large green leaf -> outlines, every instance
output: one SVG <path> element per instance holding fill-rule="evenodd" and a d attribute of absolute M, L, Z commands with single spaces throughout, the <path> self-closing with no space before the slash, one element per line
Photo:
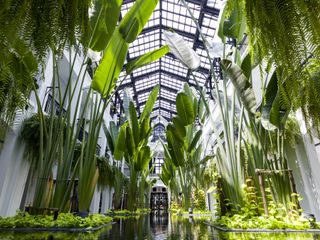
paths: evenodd
<path fill-rule="evenodd" d="M 185 83 L 183 87 L 184 93 L 188 95 L 189 99 L 193 101 L 193 107 L 194 115 L 197 116 L 198 108 L 198 101 L 194 92 L 194 88 L 191 88 L 188 83 Z"/>
<path fill-rule="evenodd" d="M 186 136 L 186 130 L 182 120 L 181 120 L 179 116 L 176 116 L 172 118 L 173 123 L 176 129 L 178 134 L 183 138 Z"/>
<path fill-rule="evenodd" d="M 174 32 L 169 31 L 165 31 L 164 34 L 164 38 L 166 42 L 170 49 L 170 52 L 175 55 L 176 59 L 177 58 L 190 69 L 193 70 L 197 69 L 200 65 L 200 58 L 198 55 L 189 45 L 181 36 Z"/>
<path fill-rule="evenodd" d="M 146 147 L 141 148 L 138 155 L 137 162 L 135 164 L 135 170 L 139 172 L 145 170 L 148 166 L 149 163 L 151 159 L 151 151 L 149 146 L 144 146 Z"/>
<path fill-rule="evenodd" d="M 198 130 L 193 139 L 190 145 L 189 144 L 188 152 L 191 152 L 196 146 L 199 141 L 200 137 L 201 139 L 202 134 L 202 130 Z"/>
<path fill-rule="evenodd" d="M 244 35 L 246 24 L 246 18 L 242 8 L 240 4 L 242 4 L 237 0 L 228 0 L 233 2 L 232 5 L 233 7 L 231 12 L 227 19 L 226 18 L 226 14 L 227 8 L 224 9 L 223 15 L 221 19 L 221 21 L 218 32 L 219 37 L 221 37 L 225 41 L 224 37 L 227 37 L 232 38 L 237 40 L 238 42 L 242 40 Z"/>
<path fill-rule="evenodd" d="M 108 146 L 112 154 L 114 154 L 115 147 L 119 132 L 117 127 L 113 121 L 111 121 L 109 125 L 109 129 L 108 130 L 104 122 L 103 125 L 103 127 L 105 135 L 106 135 L 107 141 Z"/>
<path fill-rule="evenodd" d="M 126 149 L 126 130 L 127 124 L 125 124 L 121 126 L 118 137 L 116 142 L 114 154 L 114 158 L 117 160 L 122 160 L 124 153 Z"/>
<path fill-rule="evenodd" d="M 151 129 L 150 126 L 150 117 L 146 117 L 148 118 L 143 118 L 143 119 L 140 125 L 140 139 L 144 139 L 149 137 L 148 135 Z"/>
<path fill-rule="evenodd" d="M 176 166 L 182 166 L 184 163 L 184 159 L 183 154 L 181 149 L 182 147 L 181 142 L 174 139 L 173 134 L 170 130 L 167 129 L 166 133 L 166 137 L 168 144 L 168 151 L 172 160 L 173 164 Z"/>
<path fill-rule="evenodd" d="M 152 62 L 157 60 L 169 52 L 169 47 L 166 45 L 160 48 L 149 52 L 141 56 L 136 59 L 129 62 L 126 66 L 126 73 L 129 74 L 130 74 L 136 69 L 146 65 Z"/>
<path fill-rule="evenodd" d="M 135 107 L 134 106 L 133 102 L 130 101 L 129 106 L 129 116 L 130 114 L 129 123 L 132 130 L 133 135 L 135 143 L 135 146 L 138 146 L 140 139 L 140 128 L 137 116 Z"/>
<path fill-rule="evenodd" d="M 107 97 L 115 86 L 117 80 L 122 69 L 126 56 L 129 44 L 125 42 L 118 30 L 115 31 L 105 51 L 101 62 L 95 72 L 91 86 L 95 90 L 102 94 L 103 97 Z"/>
<path fill-rule="evenodd" d="M 167 126 L 167 131 L 171 131 L 172 133 L 172 134 L 174 141 L 178 141 L 181 142 L 181 146 L 184 140 L 182 136 L 180 135 L 178 130 L 174 124 L 170 123 Z"/>
<path fill-rule="evenodd" d="M 130 95 L 130 92 L 128 88 L 125 88 L 123 92 L 123 109 L 127 120 L 128 119 L 130 118 L 129 109 L 129 105 L 130 101 L 134 101 L 133 100 Z"/>
<path fill-rule="evenodd" d="M 188 95 L 182 92 L 178 94 L 176 98 L 176 107 L 179 118 L 181 119 L 184 126 L 194 123 L 195 117 L 193 106 L 193 102 L 189 97 Z"/>
<path fill-rule="evenodd" d="M 119 30 L 121 34 L 126 41 L 128 43 L 129 43 L 133 42 L 140 33 L 150 17 L 158 3 L 158 0 L 137 0 L 134 5 L 130 8 L 129 12 L 125 15 L 121 22 L 119 26 Z"/>
<path fill-rule="evenodd" d="M 93 34 L 90 47 L 92 49 L 95 51 L 103 51 L 106 47 L 113 34 L 116 27 L 117 22 L 119 18 L 122 2 L 122 0 L 94 0 L 94 9 L 92 17 L 90 19 L 90 23 Z"/>
<path fill-rule="evenodd" d="M 154 105 L 155 102 L 158 96 L 159 88 L 160 88 L 158 84 L 157 86 L 154 87 L 150 95 L 149 96 L 142 113 L 141 114 L 140 118 L 140 122 L 145 118 L 150 116 L 151 113 L 153 109 Z"/>
<path fill-rule="evenodd" d="M 251 84 L 248 80 L 244 74 L 244 73 L 238 65 L 234 64 L 229 60 L 225 59 L 224 58 L 221 62 L 221 64 L 222 68 L 227 75 L 228 75 L 236 90 L 239 97 L 240 97 L 241 101 L 244 106 L 249 112 L 254 113 L 256 112 L 256 101 L 253 89 L 252 88 Z"/>
<path fill-rule="evenodd" d="M 128 125 L 126 128 L 126 146 L 127 146 L 126 150 L 130 157 L 132 157 L 134 154 L 136 148 L 132 130 Z"/>
<path fill-rule="evenodd" d="M 252 68 L 251 61 L 251 56 L 249 52 L 244 58 L 241 64 L 241 68 L 243 72 L 247 79 L 250 79 L 251 75 Z"/>
<path fill-rule="evenodd" d="M 265 101 L 262 107 L 262 124 L 266 130 L 274 130 L 276 126 L 278 128 L 283 128 L 290 109 L 282 106 L 280 104 L 280 94 L 278 86 L 279 83 L 277 75 L 277 72 L 275 71 L 272 76 L 268 84 L 265 95 Z"/>

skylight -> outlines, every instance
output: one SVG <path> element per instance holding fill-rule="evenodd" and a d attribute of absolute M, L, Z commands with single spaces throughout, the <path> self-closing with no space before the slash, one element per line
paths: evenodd
<path fill-rule="evenodd" d="M 151 91 L 156 85 L 160 85 L 160 89 L 158 99 L 155 104 L 151 117 L 153 121 L 171 121 L 171 118 L 176 114 L 175 103 L 176 93 L 182 89 L 184 83 L 187 82 L 196 88 L 196 83 L 187 68 L 170 53 L 161 58 L 161 59 L 136 70 L 125 79 L 121 84 L 118 90 L 120 99 L 124 96 L 120 91 L 129 87 L 136 105 L 138 113 L 141 113 Z M 209 72 L 210 68 L 202 40 L 194 22 L 189 15 L 186 8 L 180 4 L 179 0 L 159 0 L 157 7 L 139 37 L 130 45 L 127 57 L 128 62 L 148 52 L 158 48 L 164 45 L 163 32 L 167 30 L 171 30 L 176 32 L 183 37 L 186 42 L 193 48 L 200 57 L 201 61 L 200 67 L 194 74 L 200 86 L 210 87 Z M 209 40 L 213 39 L 217 28 L 217 23 L 219 14 L 219 10 L 225 2 L 221 0 L 186 0 L 188 5 L 197 19 L 204 36 Z M 128 11 L 133 4 L 134 0 L 124 0 L 121 13 L 121 18 Z M 125 70 L 123 70 L 120 76 L 119 82 L 125 77 Z M 216 73 L 219 74 L 219 68 Z"/>

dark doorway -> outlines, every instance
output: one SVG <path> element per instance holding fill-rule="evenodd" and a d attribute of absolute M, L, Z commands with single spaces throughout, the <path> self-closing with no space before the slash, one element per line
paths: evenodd
<path fill-rule="evenodd" d="M 155 187 L 152 189 L 151 196 L 151 203 L 150 201 L 151 210 L 167 210 L 168 208 L 168 195 L 166 189 L 167 188 L 159 187 Z"/>

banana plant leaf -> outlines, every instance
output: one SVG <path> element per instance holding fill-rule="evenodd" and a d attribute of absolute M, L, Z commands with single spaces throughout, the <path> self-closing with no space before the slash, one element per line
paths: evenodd
<path fill-rule="evenodd" d="M 104 52 L 104 55 L 94 75 L 91 87 L 98 92 L 104 97 L 108 96 L 115 86 L 117 80 L 124 64 L 125 59 L 128 51 L 129 43 L 133 42 L 141 31 L 153 12 L 159 0 L 137 0 L 124 17 L 121 22 L 118 28 L 114 32 Z"/>
<path fill-rule="evenodd" d="M 105 50 L 104 55 L 100 63 L 95 72 L 91 86 L 95 90 L 99 92 L 104 97 L 108 96 L 115 86 L 117 80 L 122 69 L 126 56 L 129 44 L 124 40 L 118 30 L 115 30 L 114 34 L 113 34 L 107 47 Z"/>
<path fill-rule="evenodd" d="M 182 138 L 184 138 L 186 135 L 186 130 L 184 126 L 183 122 L 179 116 L 176 116 L 172 118 L 173 123 L 176 129 L 178 135 Z"/>
<path fill-rule="evenodd" d="M 184 140 L 182 136 L 180 135 L 178 130 L 174 124 L 170 123 L 167 126 L 167 131 L 171 131 L 172 135 L 174 139 L 174 141 L 178 141 L 181 142 L 181 146 Z"/>
<path fill-rule="evenodd" d="M 197 116 L 198 112 L 198 99 L 196 97 L 195 89 L 194 88 L 190 88 L 189 84 L 187 83 L 185 83 L 183 87 L 184 91 L 184 93 L 186 93 L 188 95 L 189 99 L 193 101 L 193 107 L 194 115 Z"/>
<path fill-rule="evenodd" d="M 149 96 L 142 113 L 141 112 L 140 121 L 141 121 L 147 117 L 149 117 L 152 111 L 156 100 L 158 96 L 159 90 L 160 89 L 159 85 L 158 85 L 154 87 L 150 95 Z"/>
<path fill-rule="evenodd" d="M 131 74 L 135 69 L 142 67 L 152 62 L 157 60 L 169 52 L 169 47 L 166 45 L 160 48 L 149 52 L 141 56 L 136 59 L 129 62 L 126 66 L 126 72 L 127 74 Z"/>
<path fill-rule="evenodd" d="M 127 146 L 126 151 L 129 155 L 131 157 L 134 155 L 136 147 L 134 137 L 132 131 L 132 130 L 129 125 L 127 125 L 126 130 L 126 144 Z"/>
<path fill-rule="evenodd" d="M 233 1 L 232 6 L 233 4 L 233 8 L 231 13 L 230 14 L 226 11 L 230 10 L 228 8 L 224 8 L 220 20 L 218 32 L 218 36 L 225 42 L 225 38 L 227 37 L 235 39 L 239 42 L 243 39 L 244 34 L 246 26 L 246 18 L 244 13 L 243 10 L 240 5 L 241 3 L 237 0 L 230 0 L 228 1 Z"/>
<path fill-rule="evenodd" d="M 250 82 L 249 82 L 244 73 L 239 66 L 224 58 L 221 62 L 221 66 L 224 71 L 229 77 L 235 88 L 239 97 L 240 97 L 241 101 L 244 106 L 249 112 L 254 113 L 256 112 L 256 100 L 255 95 Z"/>
<path fill-rule="evenodd" d="M 126 130 L 127 124 L 125 124 L 121 126 L 118 137 L 116 143 L 114 153 L 114 158 L 117 160 L 122 160 L 124 153 L 126 149 Z"/>
<path fill-rule="evenodd" d="M 151 151 L 149 146 L 145 146 L 140 149 L 137 160 L 135 163 L 135 170 L 138 172 L 145 170 L 147 168 L 149 163 L 151 159 Z"/>
<path fill-rule="evenodd" d="M 131 43 L 135 40 L 142 30 L 145 24 L 146 24 L 158 3 L 158 0 L 137 0 L 134 5 L 130 8 L 129 12 L 125 15 L 121 22 L 119 26 L 119 30 L 122 36 L 125 40 L 127 43 Z"/>
<path fill-rule="evenodd" d="M 178 94 L 176 98 L 176 105 L 177 113 L 180 119 L 181 119 L 184 126 L 194 123 L 195 118 L 193 101 L 188 97 L 188 95 L 182 92 Z"/>
<path fill-rule="evenodd" d="M 261 121 L 263 126 L 266 130 L 273 130 L 276 128 L 282 129 L 284 127 L 285 123 L 285 122 L 290 111 L 290 108 L 287 108 L 280 105 L 280 94 L 278 86 L 278 82 L 277 71 L 275 71 L 272 76 L 268 84 L 265 95 L 265 102 L 263 106 L 262 107 L 262 117 Z"/>
<path fill-rule="evenodd" d="M 130 117 L 129 118 L 129 124 L 132 130 L 133 135 L 135 144 L 135 146 L 139 146 L 138 145 L 140 141 L 140 128 L 136 112 L 136 110 L 132 101 L 130 101 L 129 106 L 129 113 Z"/>
<path fill-rule="evenodd" d="M 130 118 L 129 109 L 129 105 L 130 101 L 133 101 L 131 97 L 130 96 L 130 92 L 128 88 L 125 88 L 123 92 L 124 96 L 123 94 L 123 108 L 125 115 L 126 119 L 129 119 Z"/>
<path fill-rule="evenodd" d="M 169 47 L 171 53 L 175 55 L 180 61 L 186 65 L 189 69 L 193 70 L 197 69 L 200 65 L 200 58 L 196 53 L 181 36 L 176 33 L 168 31 L 164 31 L 164 36 L 166 43 Z"/>
<path fill-rule="evenodd" d="M 122 0 L 111 0 L 107 1 L 103 0 L 94 0 L 94 9 L 92 17 L 90 19 L 90 24 L 91 28 L 94 33 L 91 41 L 90 48 L 95 51 L 103 51 L 106 47 L 113 34 L 116 27 L 117 22 L 119 18 L 122 2 Z"/>
<path fill-rule="evenodd" d="M 190 145 L 189 144 L 188 152 L 190 152 L 195 148 L 199 141 L 202 135 L 202 130 L 198 130 L 193 139 Z"/>
<path fill-rule="evenodd" d="M 150 126 L 150 118 L 148 117 L 143 119 L 140 125 L 140 139 L 147 139 L 151 129 Z M 140 119 L 141 121 L 141 118 Z"/>
<path fill-rule="evenodd" d="M 248 53 L 244 58 L 241 64 L 241 68 L 244 74 L 247 79 L 250 79 L 252 70 L 252 66 L 253 67 L 251 63 L 251 55 Z"/>
<path fill-rule="evenodd" d="M 110 150 L 113 155 L 114 153 L 115 148 L 117 137 L 118 139 L 118 129 L 113 121 L 111 121 L 109 126 L 110 126 L 108 130 L 104 122 L 103 123 L 103 129 L 107 139 L 107 143 Z"/>
<path fill-rule="evenodd" d="M 181 149 L 182 147 L 181 143 L 178 142 L 180 141 L 175 141 L 175 140 L 171 131 L 166 131 L 166 136 L 168 144 L 168 152 L 171 158 L 173 163 L 176 167 L 181 166 L 184 164 L 184 157 Z"/>

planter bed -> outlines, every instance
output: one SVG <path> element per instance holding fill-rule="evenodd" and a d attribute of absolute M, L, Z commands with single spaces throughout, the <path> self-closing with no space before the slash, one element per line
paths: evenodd
<path fill-rule="evenodd" d="M 241 229 L 227 228 L 213 224 L 209 222 L 205 221 L 205 224 L 212 227 L 216 228 L 218 230 L 225 232 L 239 232 L 239 233 L 243 232 L 247 232 L 266 233 L 276 233 L 274 232 L 283 233 L 320 233 L 320 229 L 307 229 L 303 230 L 289 229 L 256 229 L 258 228 L 252 229 Z"/>
<path fill-rule="evenodd" d="M 24 232 L 28 233 L 33 232 L 93 232 L 99 230 L 103 228 L 111 225 L 115 223 L 116 222 L 109 222 L 111 223 L 104 224 L 100 226 L 95 227 L 79 228 L 71 228 L 61 227 L 57 227 L 31 228 L 24 227 L 22 228 L 0 228 L 0 232 L 8 231 L 19 232 Z"/>
<path fill-rule="evenodd" d="M 101 214 L 93 214 L 85 218 L 80 217 L 69 213 L 61 213 L 55 221 L 54 216 L 46 215 L 31 215 L 27 213 L 21 212 L 16 215 L 12 217 L 0 218 L 0 231 L 32 232 L 90 232 L 98 230 L 112 224 L 112 218 Z"/>

